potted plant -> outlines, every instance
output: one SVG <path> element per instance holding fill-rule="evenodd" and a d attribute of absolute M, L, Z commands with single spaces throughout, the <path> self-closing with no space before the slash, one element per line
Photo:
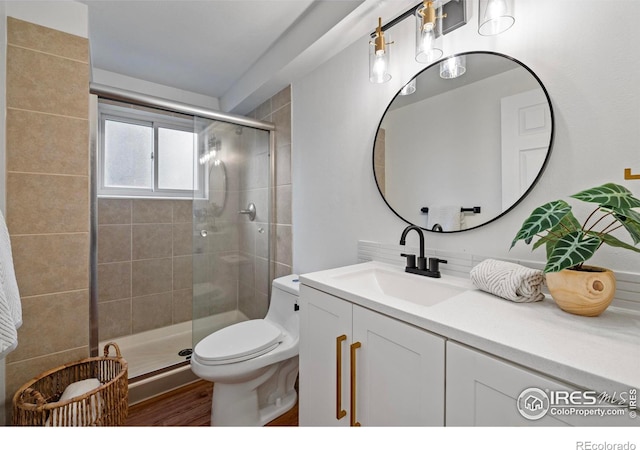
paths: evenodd
<path fill-rule="evenodd" d="M 611 270 L 583 264 L 604 244 L 640 253 L 640 248 L 634 246 L 640 243 L 640 213 L 632 209 L 640 207 L 640 201 L 625 187 L 612 183 L 606 184 L 579 192 L 571 197 L 579 200 L 597 204 L 595 208 L 582 224 L 573 215 L 571 205 L 562 200 L 552 201 L 536 208 L 524 222 L 511 244 L 511 249 L 520 239 L 529 245 L 535 237 L 539 237 L 533 246 L 534 250 L 544 245 L 546 249 L 547 261 L 544 271 L 549 292 L 561 309 L 571 313 L 588 316 L 597 316 L 609 306 L 615 293 L 615 276 Z M 625 229 L 631 237 L 633 245 L 623 242 L 611 234 L 618 229 Z"/>

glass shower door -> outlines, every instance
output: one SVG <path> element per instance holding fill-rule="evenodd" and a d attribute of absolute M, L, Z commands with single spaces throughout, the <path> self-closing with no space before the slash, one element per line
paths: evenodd
<path fill-rule="evenodd" d="M 215 331 L 231 324 L 251 319 L 264 317 L 267 311 L 269 290 L 270 230 L 271 181 L 270 144 L 269 131 L 261 130 L 235 124 L 196 117 L 196 130 L 198 137 L 198 164 L 204 167 L 205 192 L 194 194 L 193 209 L 193 347 L 203 338 Z"/>

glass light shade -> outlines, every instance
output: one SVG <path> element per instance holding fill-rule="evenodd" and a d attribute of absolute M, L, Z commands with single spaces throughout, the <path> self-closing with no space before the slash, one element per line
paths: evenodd
<path fill-rule="evenodd" d="M 383 50 L 376 51 L 374 45 L 370 45 L 369 64 L 369 78 L 372 83 L 384 83 L 388 81 L 392 78 L 389 72 L 389 45 Z"/>
<path fill-rule="evenodd" d="M 414 78 L 406 84 L 401 90 L 398 95 L 408 95 L 413 94 L 416 90 L 416 79 Z"/>
<path fill-rule="evenodd" d="M 444 79 L 451 79 L 456 78 L 462 75 L 466 72 L 466 55 L 461 55 L 448 58 L 440 63 L 440 77 Z"/>
<path fill-rule="evenodd" d="M 433 23 L 428 23 L 424 24 L 423 15 L 421 12 L 426 6 L 420 5 L 416 10 L 415 14 L 416 22 L 416 39 L 415 58 L 418 63 L 430 63 L 435 61 L 442 57 L 443 53 L 442 46 L 442 5 L 440 1 L 432 2 L 435 10 L 435 19 Z"/>
<path fill-rule="evenodd" d="M 485 36 L 489 36 L 499 34 L 510 28 L 515 23 L 514 6 L 514 0 L 479 0 L 478 30 L 479 34 Z"/>

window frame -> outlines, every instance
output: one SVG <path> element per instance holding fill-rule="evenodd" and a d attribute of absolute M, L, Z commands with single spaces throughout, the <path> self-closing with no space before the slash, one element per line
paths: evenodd
<path fill-rule="evenodd" d="M 132 105 L 118 105 L 98 102 L 98 127 L 97 194 L 99 198 L 126 198 L 205 199 L 205 183 L 206 165 L 198 164 L 197 163 L 199 142 L 200 136 L 196 131 L 194 118 L 188 119 L 161 112 L 157 113 L 145 110 L 139 109 Z M 137 125 L 148 126 L 152 129 L 153 146 L 152 144 L 151 187 L 119 187 L 105 186 L 105 124 L 108 120 Z M 174 189 L 159 189 L 158 184 L 159 145 L 158 136 L 160 128 L 184 131 L 194 134 L 196 140 L 193 151 L 194 166 L 197 164 L 197 172 L 195 166 L 192 174 L 197 176 L 197 186 L 193 189 L 186 190 Z"/>

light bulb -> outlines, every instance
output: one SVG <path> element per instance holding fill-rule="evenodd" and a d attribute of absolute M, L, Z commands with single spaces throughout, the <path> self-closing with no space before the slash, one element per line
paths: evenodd
<path fill-rule="evenodd" d="M 386 65 L 385 55 L 384 51 L 376 51 L 375 61 L 373 65 L 372 73 L 374 78 L 375 78 L 376 82 L 380 83 L 384 82 L 385 74 L 387 68 Z"/>

